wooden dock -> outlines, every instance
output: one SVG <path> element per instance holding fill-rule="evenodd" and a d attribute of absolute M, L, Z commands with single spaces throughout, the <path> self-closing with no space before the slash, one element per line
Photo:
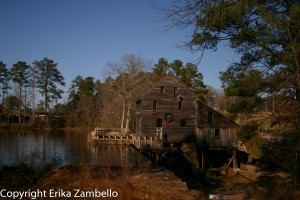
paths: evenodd
<path fill-rule="evenodd" d="M 109 128 L 110 129 L 99 128 L 95 128 L 95 130 L 90 133 L 88 139 L 89 142 L 93 142 L 105 144 L 113 144 L 117 145 L 119 144 L 128 145 L 132 145 L 137 149 L 140 151 L 148 151 L 163 150 L 164 146 L 164 142 L 161 134 L 157 136 L 140 136 L 133 134 L 129 135 L 125 135 L 123 130 L 119 129 L 115 129 Z"/>

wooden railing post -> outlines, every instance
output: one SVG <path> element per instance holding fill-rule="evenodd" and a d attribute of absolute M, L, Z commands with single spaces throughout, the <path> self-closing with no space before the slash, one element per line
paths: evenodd
<path fill-rule="evenodd" d="M 137 148 L 140 149 L 141 149 L 141 139 L 139 135 L 137 138 L 138 143 Z"/>
<path fill-rule="evenodd" d="M 234 146 L 233 151 L 233 168 L 235 169 L 237 166 L 237 159 L 236 152 L 237 150 Z"/>
<path fill-rule="evenodd" d="M 162 139 L 162 134 L 163 130 L 162 132 L 163 128 L 161 127 L 157 127 L 156 130 L 156 136 L 158 136 L 161 141 Z"/>
<path fill-rule="evenodd" d="M 205 167 L 205 153 L 203 149 L 202 152 L 202 165 L 201 170 L 204 171 Z"/>

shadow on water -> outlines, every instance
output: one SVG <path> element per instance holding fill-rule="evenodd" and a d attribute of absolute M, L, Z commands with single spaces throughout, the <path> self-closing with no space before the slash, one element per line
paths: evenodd
<path fill-rule="evenodd" d="M 186 182 L 187 185 L 189 189 L 194 189 L 204 191 L 204 190 L 208 183 L 206 183 L 205 173 L 200 172 L 199 170 L 195 170 L 195 167 L 189 162 L 181 151 L 171 151 L 167 152 L 163 152 L 165 153 L 157 152 L 144 152 L 143 155 L 144 155 L 152 162 L 155 167 L 164 167 L 171 171 L 178 177 L 183 181 Z"/>

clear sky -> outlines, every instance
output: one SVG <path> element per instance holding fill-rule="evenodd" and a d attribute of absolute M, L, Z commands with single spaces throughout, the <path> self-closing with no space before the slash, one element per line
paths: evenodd
<path fill-rule="evenodd" d="M 130 54 L 139 55 L 155 64 L 160 57 L 164 57 L 170 62 L 177 58 L 185 63 L 190 61 L 197 64 L 200 54 L 194 54 L 187 50 L 175 47 L 186 40 L 190 32 L 186 30 L 178 30 L 162 31 L 164 23 L 156 21 L 162 14 L 151 5 L 167 5 L 166 1 L 156 0 L 0 0 L 0 58 L 9 68 L 18 61 L 25 61 L 29 64 L 36 60 L 40 60 L 46 57 L 55 61 L 67 84 L 65 90 L 69 88 L 71 82 L 78 74 L 84 77 L 92 76 L 103 81 L 107 75 L 107 64 L 111 62 L 119 62 L 122 56 Z M 222 46 L 217 52 L 206 52 L 198 68 L 203 75 L 205 84 L 220 88 L 219 72 L 225 69 L 236 57 L 231 49 Z"/>

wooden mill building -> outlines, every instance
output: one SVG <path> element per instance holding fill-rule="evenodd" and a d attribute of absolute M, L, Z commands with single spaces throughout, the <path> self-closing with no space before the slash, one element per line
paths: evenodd
<path fill-rule="evenodd" d="M 167 135 L 167 142 L 180 143 L 187 140 L 195 134 L 195 129 L 197 122 L 197 115 L 196 111 L 197 105 L 197 99 L 188 88 L 172 75 L 168 74 L 163 78 L 153 87 L 142 96 L 136 103 L 137 113 L 136 134 L 143 135 L 152 135 L 156 134 L 158 129 L 162 129 L 163 133 Z M 169 118 L 169 124 L 167 121 Z"/>
<path fill-rule="evenodd" d="M 224 116 L 208 106 L 200 102 L 194 94 L 180 81 L 173 75 L 170 73 L 166 75 L 156 84 L 136 101 L 136 134 L 142 136 L 158 136 L 161 131 L 164 135 L 167 143 L 178 144 L 185 142 L 197 141 L 197 146 L 202 147 L 215 147 L 219 148 L 236 147 L 236 130 L 238 125 L 230 121 Z"/>
<path fill-rule="evenodd" d="M 175 146 L 180 147 L 182 143 L 186 143 L 194 142 L 197 147 L 197 155 L 202 158 L 201 165 L 203 170 L 207 164 L 211 166 L 211 170 L 221 171 L 225 168 L 214 168 L 214 167 L 209 160 L 211 159 L 210 154 L 214 149 L 220 151 L 220 149 L 232 152 L 232 157 L 230 161 L 226 166 L 226 171 L 232 161 L 234 169 L 236 166 L 236 130 L 238 125 L 231 121 L 221 114 L 208 106 L 200 102 L 194 94 L 180 81 L 170 73 L 166 75 L 156 84 L 136 101 L 136 134 L 140 136 L 148 136 L 164 138 L 165 142 L 167 146 Z M 220 160 L 220 157 L 216 158 L 213 156 L 213 161 Z"/>

